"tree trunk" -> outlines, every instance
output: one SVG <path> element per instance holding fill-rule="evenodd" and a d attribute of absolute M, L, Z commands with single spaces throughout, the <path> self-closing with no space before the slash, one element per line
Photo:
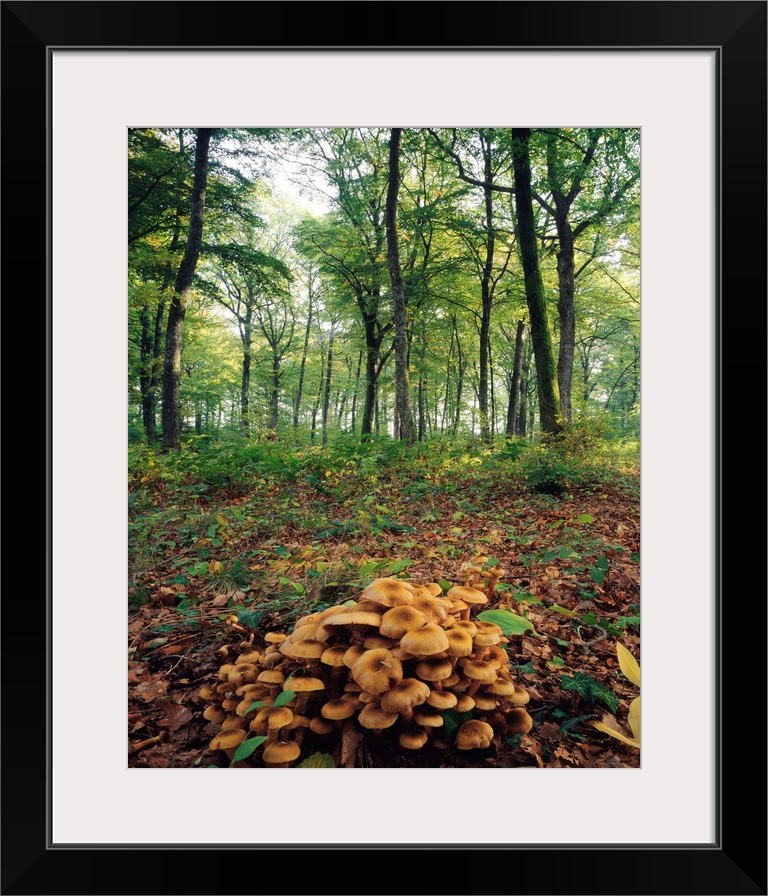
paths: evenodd
<path fill-rule="evenodd" d="M 530 128 L 512 128 L 513 159 L 515 178 L 515 199 L 517 235 L 524 275 L 526 297 L 529 313 L 531 337 L 534 352 L 539 400 L 540 425 L 543 433 L 558 434 L 561 429 L 559 421 L 560 410 L 555 388 L 555 367 L 549 330 L 543 282 L 539 265 L 535 225 L 532 203 L 531 178 L 529 151 Z"/>
<path fill-rule="evenodd" d="M 512 377 L 510 381 L 510 390 L 506 428 L 506 436 L 512 436 L 516 435 L 518 412 L 521 401 L 521 389 L 524 345 L 526 326 L 522 318 L 517 324 Z"/>
<path fill-rule="evenodd" d="M 359 385 L 363 355 L 364 353 L 362 349 L 359 354 L 356 372 L 351 408 L 351 431 L 353 435 L 356 430 L 356 411 Z"/>
<path fill-rule="evenodd" d="M 142 410 L 142 418 L 147 444 L 151 445 L 154 439 L 154 404 L 152 400 L 151 385 L 153 358 L 150 325 L 149 309 L 145 301 L 140 310 L 139 315 L 141 326 L 140 355 L 139 381 Z"/>
<path fill-rule="evenodd" d="M 250 322 L 248 321 L 244 323 L 241 333 L 243 345 L 243 354 L 241 388 L 240 407 L 242 432 L 247 436 L 250 434 L 250 415 L 249 402 L 250 388 L 252 332 Z"/>
<path fill-rule="evenodd" d="M 322 445 L 327 444 L 328 432 L 328 422 L 330 399 L 332 376 L 333 348 L 334 338 L 334 332 L 332 329 L 329 336 L 326 369 L 325 384 L 322 413 Z"/>
<path fill-rule="evenodd" d="M 486 248 L 486 256 L 483 268 L 481 283 L 481 320 L 480 329 L 478 399 L 479 406 L 481 438 L 486 443 L 490 441 L 489 412 L 489 379 L 490 325 L 492 296 L 491 291 L 491 280 L 495 243 L 493 225 L 493 201 L 491 157 L 490 147 L 484 153 L 484 196 L 487 233 Z"/>
<path fill-rule="evenodd" d="M 162 446 L 164 450 L 179 448 L 181 443 L 179 390 L 180 386 L 180 365 L 184 319 L 194 274 L 201 248 L 208 166 L 208 153 L 212 128 L 198 128 L 188 237 L 184 255 L 178 273 L 175 289 L 169 310 L 167 327 L 163 376 L 162 413 L 163 431 Z"/>
<path fill-rule="evenodd" d="M 281 357 L 273 353 L 270 400 L 270 427 L 273 433 L 277 435 L 279 424 L 279 393 L 281 374 Z"/>
<path fill-rule="evenodd" d="M 294 435 L 298 429 L 306 362 L 307 358 L 313 312 L 311 279 L 310 281 L 309 288 L 309 295 L 308 314 L 301 360 L 297 390 L 294 403 L 293 419 L 293 423 Z"/>
<path fill-rule="evenodd" d="M 399 184 L 399 161 L 401 128 L 392 128 L 389 145 L 389 180 L 386 199 L 386 221 L 387 255 L 393 303 L 396 405 L 397 411 L 395 426 L 399 436 L 407 445 L 411 445 L 417 440 L 411 404 L 407 351 L 408 338 L 407 333 L 406 301 L 404 291 L 399 255 L 397 227 L 397 211 Z"/>
<path fill-rule="evenodd" d="M 559 353 L 557 365 L 558 385 L 563 419 L 567 424 L 571 419 L 571 400 L 572 382 L 575 348 L 575 264 L 573 235 L 568 220 L 567 208 L 564 214 L 557 207 L 555 219 L 560 246 L 557 257 L 557 266 L 559 286 L 558 308 L 560 333 L 559 340 Z"/>

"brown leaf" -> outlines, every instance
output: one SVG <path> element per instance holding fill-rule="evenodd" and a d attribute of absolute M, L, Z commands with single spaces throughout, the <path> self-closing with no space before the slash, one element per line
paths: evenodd
<path fill-rule="evenodd" d="M 212 600 L 212 605 L 216 607 L 220 607 L 224 606 L 228 603 L 229 597 L 227 594 L 221 594 Z"/>
<path fill-rule="evenodd" d="M 192 712 L 187 707 L 168 700 L 159 704 L 162 708 L 164 716 L 156 722 L 160 726 L 175 731 L 192 720 L 193 716 Z"/>
<path fill-rule="evenodd" d="M 342 732 L 341 751 L 340 763 L 343 767 L 350 768 L 355 767 L 355 760 L 358 746 L 362 738 L 362 734 L 356 730 L 353 725 L 348 723 L 344 725 Z"/>
<path fill-rule="evenodd" d="M 145 702 L 151 702 L 155 700 L 166 696 L 168 685 L 168 681 L 163 679 L 162 673 L 158 673 L 154 675 L 147 675 L 143 676 L 142 681 L 132 690 L 132 695 Z"/>

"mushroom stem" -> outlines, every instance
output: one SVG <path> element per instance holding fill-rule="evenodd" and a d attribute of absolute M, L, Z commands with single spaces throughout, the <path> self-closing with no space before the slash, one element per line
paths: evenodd
<path fill-rule="evenodd" d="M 477 651 L 473 655 L 473 661 L 478 662 L 483 660 L 488 651 L 488 647 L 478 647 Z"/>
<path fill-rule="evenodd" d="M 474 696 L 481 684 L 481 681 L 478 679 L 474 679 L 468 689 L 465 692 L 467 696 Z"/>
<path fill-rule="evenodd" d="M 164 730 L 159 735 L 134 743 L 131 748 L 130 752 L 133 753 L 137 752 L 149 746 L 163 742 L 166 738 L 167 734 Z"/>

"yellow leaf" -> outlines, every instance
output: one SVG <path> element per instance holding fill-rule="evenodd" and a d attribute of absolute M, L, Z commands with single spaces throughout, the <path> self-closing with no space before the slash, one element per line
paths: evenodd
<path fill-rule="evenodd" d="M 639 740 L 640 738 L 641 717 L 640 706 L 640 696 L 630 702 L 627 720 L 635 738 Z"/>
<path fill-rule="evenodd" d="M 634 684 L 639 687 L 640 685 L 640 668 L 638 663 L 628 649 L 621 644 L 617 642 L 616 649 L 618 659 L 621 670 L 626 677 Z"/>
<path fill-rule="evenodd" d="M 208 571 L 210 575 L 218 575 L 222 570 L 222 563 L 219 561 L 215 561 L 211 560 L 208 565 Z"/>
<path fill-rule="evenodd" d="M 596 729 L 613 737 L 630 746 L 640 748 L 639 740 L 635 739 L 629 738 L 602 722 L 594 720 L 590 723 Z"/>

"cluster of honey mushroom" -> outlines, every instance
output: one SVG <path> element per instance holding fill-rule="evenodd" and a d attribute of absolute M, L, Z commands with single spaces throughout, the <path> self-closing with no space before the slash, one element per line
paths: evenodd
<path fill-rule="evenodd" d="M 351 721 L 375 735 L 391 728 L 403 750 L 419 750 L 429 741 L 438 748 L 450 746 L 441 741 L 442 711 L 472 712 L 472 717 L 458 728 L 453 745 L 460 750 L 489 747 L 496 733 L 490 722 L 502 718 L 506 735 L 528 732 L 533 722 L 525 707 L 531 695 L 514 680 L 501 627 L 475 618 L 478 609 L 485 605 L 499 575 L 480 578 L 480 567 L 465 563 L 459 576 L 463 584 L 450 587 L 444 597 L 439 583 L 415 584 L 389 577 L 376 580 L 363 589 L 359 598 L 298 619 L 290 633 L 266 633 L 264 649 L 254 649 L 253 640 L 241 642 L 241 653 L 221 666 L 217 682 L 204 686 L 199 693 L 207 703 L 204 718 L 221 726 L 209 744 L 212 750 L 223 750 L 231 761 L 238 746 L 249 736 L 265 736 L 262 760 L 267 767 L 291 767 L 300 757 L 306 731 L 319 736 L 340 735 L 340 729 Z M 250 761 L 234 761 L 235 767 L 251 767 Z M 237 630 L 236 616 L 227 621 Z"/>

